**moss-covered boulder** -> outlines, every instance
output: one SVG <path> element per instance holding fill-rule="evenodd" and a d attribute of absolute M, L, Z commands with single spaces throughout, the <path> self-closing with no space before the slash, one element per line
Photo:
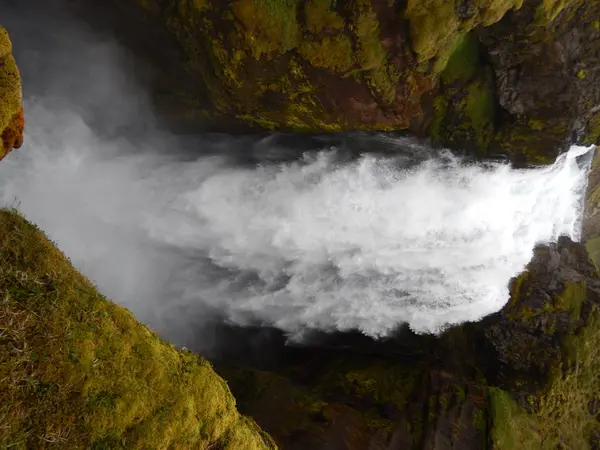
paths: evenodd
<path fill-rule="evenodd" d="M 22 93 L 19 72 L 12 54 L 12 45 L 8 33 L 4 28 L 0 26 L 0 160 L 9 152 L 14 148 L 19 148 L 23 140 L 24 121 L 22 105 Z"/>
<path fill-rule="evenodd" d="M 146 0 L 112 1 L 88 0 L 77 5 L 92 23 L 102 10 L 115 21 L 121 41 L 137 46 L 136 54 L 151 52 L 158 75 L 154 88 L 160 111 L 176 123 L 202 124 L 229 130 L 242 124 L 270 129 L 318 133 L 359 129 L 402 130 L 429 137 L 440 144 L 479 151 L 483 155 L 502 153 L 521 163 L 548 163 L 568 141 L 596 142 L 600 135 L 598 130 L 600 31 L 600 2 L 593 0 L 466 0 L 392 1 L 354 0 L 343 2 L 328 0 Z"/>
<path fill-rule="evenodd" d="M 235 400 L 226 383 L 204 359 L 190 352 L 178 350 L 136 321 L 131 313 L 104 298 L 87 279 L 74 269 L 67 258 L 35 227 L 14 211 L 0 210 L 0 448 L 21 449 L 156 449 L 193 448 L 202 449 L 257 450 L 275 449 L 272 440 L 250 419 L 238 413 Z"/>

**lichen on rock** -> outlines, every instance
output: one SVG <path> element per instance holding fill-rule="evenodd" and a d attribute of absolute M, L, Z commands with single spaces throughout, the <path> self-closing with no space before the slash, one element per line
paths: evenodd
<path fill-rule="evenodd" d="M 591 142 L 596 140 L 595 120 L 600 97 L 596 78 L 600 29 L 600 3 L 577 0 L 515 0 L 391 1 L 355 0 L 347 2 L 312 0 L 160 1 L 143 0 L 120 5 L 120 11 L 128 11 L 130 25 L 148 23 L 174 38 L 156 42 L 156 51 L 166 57 L 178 54 L 186 70 L 167 76 L 178 83 L 161 82 L 161 96 L 182 109 L 178 116 L 226 129 L 231 126 L 314 133 L 354 130 L 406 131 L 431 138 L 440 145 L 464 149 L 483 157 L 502 153 L 518 164 L 548 164 L 569 141 Z M 99 8 L 99 0 L 86 0 Z M 144 22 L 135 18 L 144 13 Z"/>
<path fill-rule="evenodd" d="M 0 144 L 0 160 L 9 152 L 14 148 L 20 148 L 23 138 L 24 122 L 22 106 L 22 91 L 20 77 L 18 69 L 12 53 L 12 44 L 7 31 L 2 27 L 0 27 Z"/>

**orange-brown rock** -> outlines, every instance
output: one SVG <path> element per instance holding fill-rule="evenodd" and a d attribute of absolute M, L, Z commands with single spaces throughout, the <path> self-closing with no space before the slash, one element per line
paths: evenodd
<path fill-rule="evenodd" d="M 0 161 L 13 149 L 17 149 L 21 147 L 23 143 L 23 135 L 25 124 L 23 108 L 21 107 L 13 117 L 8 126 L 2 133 L 1 137 L 2 143 L 2 151 L 0 151 Z"/>

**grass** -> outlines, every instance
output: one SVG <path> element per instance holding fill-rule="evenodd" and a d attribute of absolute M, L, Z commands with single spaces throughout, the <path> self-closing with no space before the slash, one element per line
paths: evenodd
<path fill-rule="evenodd" d="M 41 231 L 13 210 L 0 210 L 0 448 L 23 449 L 29 448 L 44 449 L 170 449 L 185 448 L 243 450 L 275 449 L 272 440 L 252 421 L 237 413 L 234 399 L 227 385 L 204 359 L 187 351 L 179 351 L 136 320 L 131 313 L 104 298 L 88 280 L 74 269 L 69 261 Z"/>
<path fill-rule="evenodd" d="M 535 417 L 529 415 L 519 407 L 506 391 L 496 388 L 488 388 L 488 396 L 490 407 L 490 413 L 493 426 L 490 437 L 494 444 L 494 449 L 498 450 L 529 449 L 541 449 L 540 424 Z"/>
<path fill-rule="evenodd" d="M 548 384 L 544 390 L 535 396 L 537 401 L 531 403 L 534 412 L 528 413 L 517 404 L 506 392 L 496 388 L 489 388 L 489 396 L 492 425 L 492 439 L 497 450 L 520 448 L 524 450 L 578 449 L 583 450 L 591 449 L 590 436 L 600 433 L 600 411 L 590 406 L 598 397 L 600 390 L 600 314 L 595 305 L 586 325 L 578 334 L 572 333 L 562 338 L 563 360 L 560 366 L 552 369 Z M 563 296 L 581 297 L 581 289 L 574 284 L 566 287 Z M 570 305 L 576 309 L 578 305 Z"/>

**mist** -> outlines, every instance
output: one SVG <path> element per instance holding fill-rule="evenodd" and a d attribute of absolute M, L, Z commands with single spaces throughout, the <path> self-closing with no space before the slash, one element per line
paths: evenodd
<path fill-rule="evenodd" d="M 364 134 L 312 139 L 215 135 L 179 137 L 160 130 L 143 85 L 133 74 L 132 58 L 110 38 L 96 34 L 73 18 L 64 15 L 42 19 L 28 13 L 27 20 L 6 21 L 23 76 L 27 127 L 24 146 L 0 163 L 0 204 L 17 207 L 27 218 L 38 224 L 69 258 L 109 298 L 133 311 L 137 318 L 177 344 L 188 344 L 209 321 L 277 327 L 298 340 L 308 330 L 361 332 L 372 337 L 387 336 L 404 323 L 417 333 L 438 333 L 449 325 L 478 320 L 500 309 L 508 299 L 508 282 L 530 262 L 535 244 L 553 242 L 562 234 L 579 239 L 582 202 L 592 150 L 574 146 L 551 166 L 525 170 L 497 162 L 477 163 L 398 137 Z M 354 144 L 360 140 L 360 150 L 387 150 L 355 157 Z"/>

